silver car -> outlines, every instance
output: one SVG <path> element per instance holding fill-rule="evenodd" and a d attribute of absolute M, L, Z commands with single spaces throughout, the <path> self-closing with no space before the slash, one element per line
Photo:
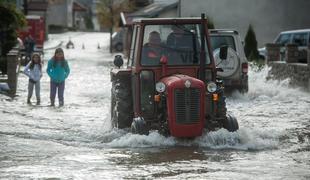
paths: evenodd
<path fill-rule="evenodd" d="M 118 31 L 113 33 L 112 38 L 112 46 L 113 50 L 117 51 L 118 52 L 124 51 L 123 50 L 124 46 L 123 41 L 124 43 L 124 30 L 122 29 Z"/>
<path fill-rule="evenodd" d="M 241 92 L 248 92 L 248 62 L 244 52 L 244 50 L 241 39 L 238 32 L 236 30 L 220 29 L 209 30 L 210 33 L 211 47 L 214 55 L 216 66 L 222 70 L 217 73 L 218 78 L 222 79 L 226 90 L 238 90 Z M 228 45 L 228 50 L 227 59 L 223 60 L 219 58 L 220 47 Z"/>
<path fill-rule="evenodd" d="M 281 46 L 281 51 L 280 49 L 281 55 L 281 59 L 282 61 L 284 56 L 285 50 L 285 46 L 288 44 L 296 44 L 300 53 L 299 60 L 299 62 L 306 63 L 307 61 L 306 55 L 307 53 L 307 49 L 310 44 L 310 29 L 301 29 L 299 30 L 283 31 L 277 36 L 273 42 L 273 43 L 278 44 Z M 260 57 L 264 59 L 266 59 L 266 48 L 264 47 L 258 49 Z"/>

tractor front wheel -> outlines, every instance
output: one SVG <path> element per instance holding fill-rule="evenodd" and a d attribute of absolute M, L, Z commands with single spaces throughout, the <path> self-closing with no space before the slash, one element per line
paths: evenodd
<path fill-rule="evenodd" d="M 139 117 L 138 118 L 134 118 L 132 123 L 131 125 L 131 129 L 132 133 L 137 134 L 144 135 L 148 135 L 149 133 L 146 123 L 143 118 Z"/>
<path fill-rule="evenodd" d="M 230 132 L 234 132 L 238 130 L 239 128 L 239 127 L 238 123 L 236 119 L 233 115 L 227 114 L 227 116 L 224 121 L 223 123 L 223 127 L 226 129 Z"/>

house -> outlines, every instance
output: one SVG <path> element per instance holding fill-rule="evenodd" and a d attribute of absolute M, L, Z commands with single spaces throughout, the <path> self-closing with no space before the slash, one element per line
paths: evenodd
<path fill-rule="evenodd" d="M 178 17 L 178 0 L 154 0 L 154 2 L 150 4 L 139 10 L 132 13 L 121 13 L 121 17 L 122 25 L 124 25 L 126 26 L 131 24 L 134 19 L 141 18 L 157 18 L 174 17 Z"/>
<path fill-rule="evenodd" d="M 85 6 L 80 3 L 76 1 L 74 2 L 73 3 L 73 27 L 77 29 L 84 30 L 86 29 L 85 23 L 85 19 L 84 19 L 87 14 L 88 10 Z"/>
<path fill-rule="evenodd" d="M 28 1 L 21 0 L 17 0 L 16 3 L 22 9 L 29 15 L 38 15 L 44 17 L 46 25 L 46 30 L 51 31 L 59 30 L 61 31 L 65 29 L 75 28 L 85 30 L 84 19 L 84 15 L 88 12 L 88 8 L 81 3 L 77 0 L 26 0 Z M 24 4 L 24 2 L 27 2 L 26 6 Z M 27 10 L 24 9 L 26 7 Z"/>
<path fill-rule="evenodd" d="M 73 27 L 73 0 L 50 0 L 49 3 L 49 10 L 47 20 L 48 24 L 50 28 L 55 27 Z"/>
<path fill-rule="evenodd" d="M 27 9 L 26 11 L 22 8 L 24 5 L 24 1 L 22 0 L 18 0 L 16 1 L 17 7 L 18 7 L 24 10 L 27 14 L 28 15 L 37 15 L 43 17 L 43 18 L 45 21 L 45 35 L 47 38 L 48 30 L 48 24 L 46 22 L 48 6 L 48 1 L 46 0 L 28 0 L 26 5 Z"/>
<path fill-rule="evenodd" d="M 213 20 L 216 28 L 224 29 L 223 28 L 235 29 L 239 31 L 242 37 L 245 37 L 247 31 L 250 23 L 253 26 L 259 46 L 263 46 L 265 43 L 272 42 L 281 31 L 297 29 L 305 29 L 310 27 L 309 14 L 310 0 L 304 0 L 252 0 L 200 0 L 190 1 L 188 0 L 179 0 L 179 14 L 183 17 L 200 16 L 201 13 L 206 13 L 207 16 Z"/>

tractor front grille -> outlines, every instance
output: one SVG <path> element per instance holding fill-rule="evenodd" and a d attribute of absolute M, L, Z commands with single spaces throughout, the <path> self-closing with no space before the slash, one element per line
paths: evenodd
<path fill-rule="evenodd" d="M 179 124 L 195 124 L 199 122 L 200 108 L 200 89 L 194 88 L 185 88 L 183 89 L 175 89 L 174 93 L 175 101 L 174 100 L 175 105 L 176 121 Z"/>

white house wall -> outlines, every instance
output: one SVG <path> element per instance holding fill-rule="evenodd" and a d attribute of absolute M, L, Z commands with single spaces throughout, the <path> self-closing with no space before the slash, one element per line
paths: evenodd
<path fill-rule="evenodd" d="M 49 3 L 49 5 L 47 13 L 47 19 L 48 25 L 57 25 L 65 27 L 72 27 L 73 25 L 73 16 L 72 12 L 73 4 L 73 0 L 59 0 L 55 2 L 57 3 Z"/>
<path fill-rule="evenodd" d="M 178 16 L 177 9 L 178 8 L 174 8 L 174 9 L 167 10 L 163 12 L 160 13 L 158 17 L 161 18 L 176 17 Z"/>
<path fill-rule="evenodd" d="M 64 4 L 50 4 L 48 10 L 48 14 L 47 19 L 48 25 L 54 25 L 65 26 L 66 28 L 68 20 L 67 19 L 67 14 L 66 5 Z"/>
<path fill-rule="evenodd" d="M 67 2 L 67 26 L 69 27 L 73 27 L 73 9 L 72 11 L 73 7 L 73 0 L 66 0 Z"/>
<path fill-rule="evenodd" d="M 207 16 L 211 17 L 214 22 L 216 28 L 232 28 L 237 30 L 241 33 L 241 37 L 244 37 L 248 28 L 249 24 L 252 24 L 258 40 L 259 46 L 263 46 L 265 43 L 272 42 L 279 32 L 286 30 L 297 29 L 310 28 L 309 12 L 310 6 L 310 0 L 180 0 L 180 15 L 183 17 L 198 16 L 202 13 L 206 13 Z"/>

